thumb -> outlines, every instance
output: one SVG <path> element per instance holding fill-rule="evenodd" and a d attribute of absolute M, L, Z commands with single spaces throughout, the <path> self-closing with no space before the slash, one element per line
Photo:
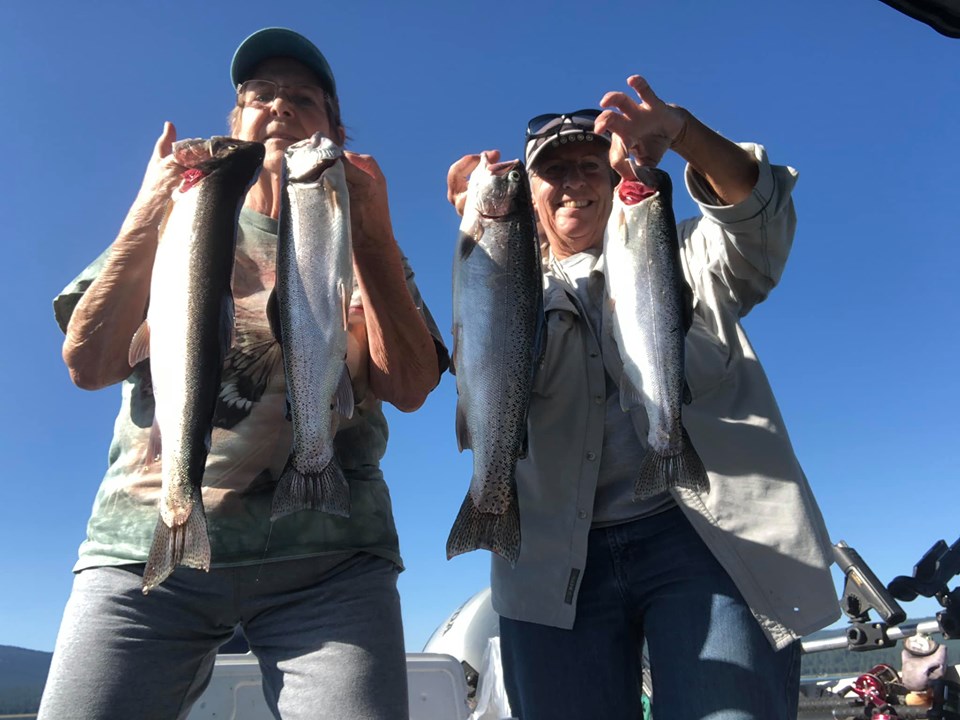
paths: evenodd
<path fill-rule="evenodd" d="M 158 139 L 155 145 L 155 156 L 162 158 L 171 154 L 174 142 L 176 141 L 176 130 L 174 126 L 171 122 L 165 122 L 162 134 Z"/>

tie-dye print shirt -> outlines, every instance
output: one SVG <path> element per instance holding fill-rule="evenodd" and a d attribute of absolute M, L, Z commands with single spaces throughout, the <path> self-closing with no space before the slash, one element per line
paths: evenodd
<path fill-rule="evenodd" d="M 291 448 L 291 423 L 286 418 L 285 380 L 281 353 L 266 319 L 265 305 L 275 282 L 277 221 L 244 208 L 241 214 L 233 284 L 236 313 L 234 341 L 226 359 L 203 484 L 203 498 L 215 567 L 361 550 L 401 563 L 389 492 L 378 465 L 387 445 L 388 429 L 380 402 L 369 396 L 357 406 L 353 419 L 343 420 L 335 439 L 336 455 L 351 486 L 351 517 L 341 518 L 315 511 L 303 511 L 282 517 L 272 524 L 269 520 L 274 486 Z M 122 385 L 122 399 L 109 452 L 108 468 L 98 492 L 75 570 L 98 566 L 146 562 L 158 517 L 159 463 L 143 464 L 155 410 L 148 360 L 136 366 Z M 87 267 L 54 301 L 55 318 L 64 330 L 80 297 L 100 272 L 109 250 Z M 439 332 L 414 283 L 413 274 L 404 260 L 410 292 L 443 354 Z"/>

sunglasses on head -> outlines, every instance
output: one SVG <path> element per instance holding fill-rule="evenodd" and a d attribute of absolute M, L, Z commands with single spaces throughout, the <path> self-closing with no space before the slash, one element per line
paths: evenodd
<path fill-rule="evenodd" d="M 602 111 L 588 108 L 566 113 L 549 113 L 536 116 L 527 123 L 526 136 L 527 141 L 558 133 L 564 125 L 572 125 L 580 128 L 593 133 L 594 122 Z"/>

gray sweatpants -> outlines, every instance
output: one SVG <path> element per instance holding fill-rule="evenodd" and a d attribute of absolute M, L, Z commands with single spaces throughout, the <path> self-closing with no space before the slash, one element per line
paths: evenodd
<path fill-rule="evenodd" d="M 110 720 L 124 718 L 167 720 L 185 717 L 208 683 L 218 647 L 232 636 L 236 624 L 240 622 L 262 670 L 264 695 L 275 717 L 291 720 L 336 718 L 394 720 L 408 718 L 405 654 L 395 565 L 388 560 L 361 553 L 331 568 L 321 557 L 201 571 L 181 568 L 146 597 L 141 592 L 142 565 L 86 569 L 77 575 L 65 611 L 39 713 L 39 720 Z"/>

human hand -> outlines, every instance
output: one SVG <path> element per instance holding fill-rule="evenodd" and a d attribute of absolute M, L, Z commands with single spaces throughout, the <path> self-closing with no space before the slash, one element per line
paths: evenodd
<path fill-rule="evenodd" d="M 595 130 L 599 133 L 609 131 L 614 135 L 610 151 L 610 164 L 624 178 L 635 179 L 629 161 L 631 153 L 639 165 L 656 166 L 670 147 L 682 137 L 686 126 L 686 111 L 674 105 L 665 103 L 657 96 L 644 78 L 636 74 L 627 79 L 627 83 L 637 94 L 639 101 L 622 92 L 609 92 L 600 100 L 600 106 L 607 109 L 595 121 Z"/>
<path fill-rule="evenodd" d="M 187 169 L 175 161 L 172 151 L 173 145 L 176 140 L 176 130 L 173 124 L 165 121 L 162 133 L 155 143 L 154 149 L 147 166 L 138 197 L 143 201 L 158 200 L 166 201 L 180 182 L 182 173 Z"/>
<path fill-rule="evenodd" d="M 473 154 L 464 156 L 451 165 L 448 171 L 447 179 L 448 191 L 448 199 L 454 206 L 458 214 L 462 216 L 467 198 L 467 191 L 470 175 L 480 163 L 481 154 Z M 500 150 L 483 151 L 489 164 L 499 163 Z"/>
<path fill-rule="evenodd" d="M 350 199 L 350 213 L 353 245 L 357 247 L 376 239 L 392 238 L 392 226 L 390 217 L 385 177 L 373 156 L 344 151 L 343 163 Z"/>

